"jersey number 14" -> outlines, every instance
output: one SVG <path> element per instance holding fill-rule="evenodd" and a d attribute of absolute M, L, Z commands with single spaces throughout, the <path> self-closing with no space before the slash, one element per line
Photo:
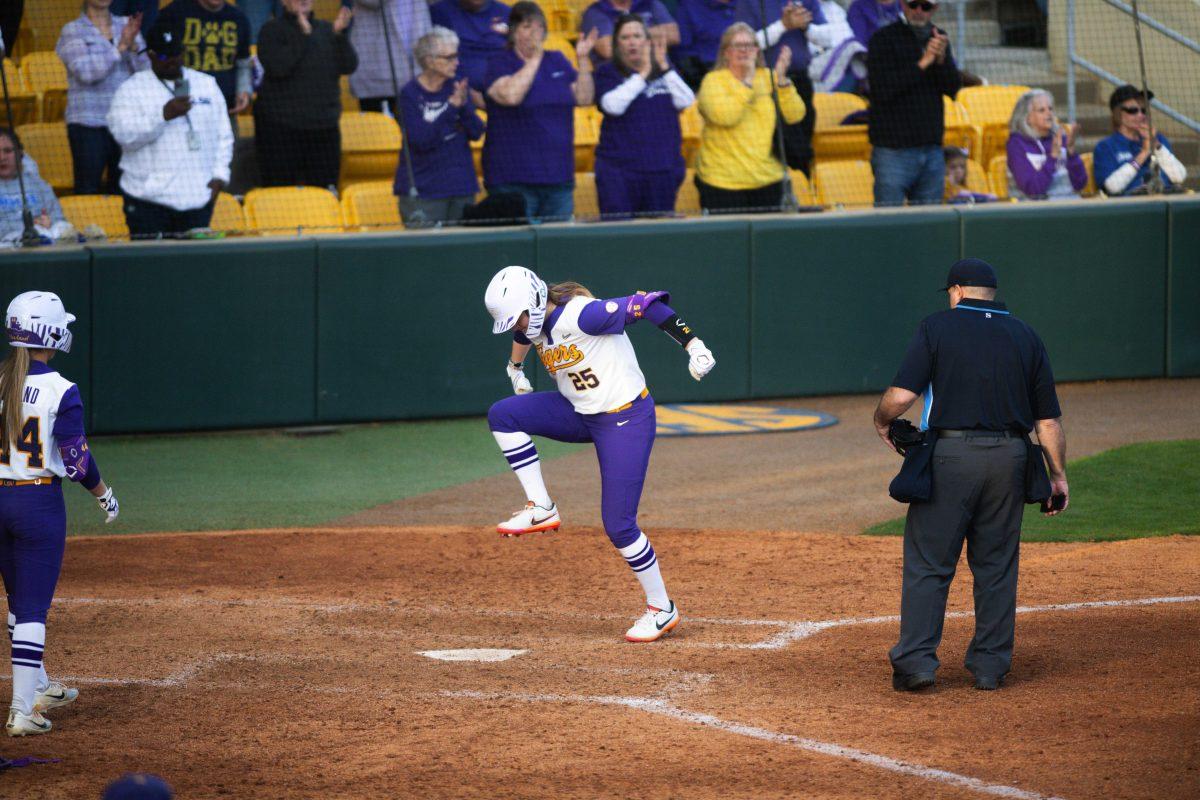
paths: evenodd
<path fill-rule="evenodd" d="M 31 417 L 26 419 L 21 432 L 20 440 L 17 444 L 17 449 L 27 454 L 29 468 L 43 468 L 42 445 L 40 437 L 40 417 Z M 7 466 L 10 464 L 10 455 L 9 442 L 5 442 L 3 448 L 0 452 L 0 464 Z"/>

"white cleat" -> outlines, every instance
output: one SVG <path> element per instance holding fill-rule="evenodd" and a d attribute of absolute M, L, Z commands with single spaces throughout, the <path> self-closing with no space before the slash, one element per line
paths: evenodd
<path fill-rule="evenodd" d="M 680 620 L 680 615 L 676 605 L 672 600 L 669 608 L 660 610 L 648 605 L 645 612 L 626 633 L 626 640 L 632 642 L 653 642 L 663 637 L 676 627 Z"/>
<path fill-rule="evenodd" d="M 79 695 L 78 689 L 66 687 L 60 682 L 52 681 L 47 688 L 36 695 L 34 705 L 36 711 L 42 712 L 67 705 L 75 701 Z"/>
<path fill-rule="evenodd" d="M 497 530 L 502 536 L 511 537 L 543 531 L 557 530 L 561 524 L 561 519 L 556 506 L 553 502 L 549 508 L 540 507 L 529 501 L 523 509 L 513 514 L 511 519 L 501 523 L 497 526 Z"/>
<path fill-rule="evenodd" d="M 6 732 L 9 737 L 44 734 L 50 732 L 52 725 L 50 721 L 44 717 L 35 709 L 31 715 L 22 714 L 17 708 L 10 708 L 6 726 Z"/>

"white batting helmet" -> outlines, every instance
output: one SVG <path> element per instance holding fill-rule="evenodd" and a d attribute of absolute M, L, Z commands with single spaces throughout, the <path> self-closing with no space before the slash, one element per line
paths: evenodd
<path fill-rule="evenodd" d="M 485 304 L 494 321 L 493 334 L 499 334 L 511 330 L 517 323 L 522 313 L 529 312 L 529 324 L 525 334 L 529 339 L 539 335 L 544 323 L 548 297 L 547 286 L 531 269 L 519 266 L 509 266 L 499 271 L 491 280 L 485 292 Z"/>
<path fill-rule="evenodd" d="M 10 345 L 14 347 L 55 349 L 65 352 L 71 351 L 72 335 L 67 326 L 77 318 L 66 311 L 60 298 L 52 292 L 30 291 L 16 296 L 8 306 L 6 317 L 6 329 Z"/>

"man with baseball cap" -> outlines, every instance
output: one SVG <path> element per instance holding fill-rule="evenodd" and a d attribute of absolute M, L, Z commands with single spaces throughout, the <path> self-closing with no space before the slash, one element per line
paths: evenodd
<path fill-rule="evenodd" d="M 919 325 L 896 376 L 880 400 L 873 419 L 878 433 L 888 447 L 894 450 L 889 426 L 923 394 L 924 447 L 932 447 L 930 499 L 909 504 L 905 528 L 900 638 L 890 652 L 895 690 L 914 691 L 934 685 L 947 596 L 965 538 L 968 545 L 968 562 L 974 578 L 975 633 L 964 660 L 977 689 L 997 689 L 1010 669 L 1013 649 L 1019 537 L 1025 502 L 1043 502 L 1043 510 L 1052 516 L 1066 509 L 1069 494 L 1065 470 L 1065 438 L 1049 357 L 1038 335 L 996 300 L 996 271 L 984 260 L 968 257 L 951 266 L 945 286 L 951 308 L 926 317 Z M 1049 468 L 1048 487 L 1039 451 L 1027 437 L 1035 428 Z"/>
<path fill-rule="evenodd" d="M 124 197 L 125 216 L 132 236 L 144 238 L 166 234 L 178 234 L 209 225 L 216 196 L 229 181 L 234 139 L 224 96 L 213 76 L 184 67 L 183 32 L 168 18 L 160 17 L 145 35 L 151 68 L 137 72 L 116 89 L 107 117 L 107 126 L 122 149 L 120 187 Z"/>

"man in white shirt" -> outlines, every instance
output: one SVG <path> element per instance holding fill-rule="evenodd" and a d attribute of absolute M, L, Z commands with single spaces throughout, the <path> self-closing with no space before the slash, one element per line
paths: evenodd
<path fill-rule="evenodd" d="M 181 233 L 209 226 L 216 197 L 229 178 L 234 139 L 224 96 L 212 76 L 183 67 L 183 36 L 167 21 L 159 19 L 146 36 L 151 69 L 136 73 L 117 89 L 107 116 L 107 126 L 122 149 L 120 186 L 125 199 L 126 218 L 132 237 L 149 237 Z"/>

